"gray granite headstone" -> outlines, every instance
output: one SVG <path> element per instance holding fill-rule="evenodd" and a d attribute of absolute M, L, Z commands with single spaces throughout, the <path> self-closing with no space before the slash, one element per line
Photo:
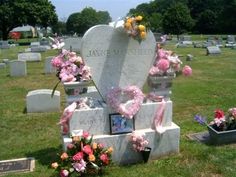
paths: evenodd
<path fill-rule="evenodd" d="M 34 46 L 34 47 L 39 46 L 40 46 L 40 42 L 32 42 L 30 43 L 31 47 Z"/>
<path fill-rule="evenodd" d="M 0 41 L 0 49 L 9 49 L 10 48 L 10 44 L 9 46 L 8 41 Z"/>
<path fill-rule="evenodd" d="M 80 52 L 81 46 L 81 42 L 82 38 L 80 37 L 72 37 L 68 38 L 65 38 L 64 41 L 65 45 L 66 46 L 62 47 L 68 50 L 71 50 L 75 52 Z"/>
<path fill-rule="evenodd" d="M 48 56 L 50 57 L 46 57 L 45 62 L 44 69 L 46 74 L 55 73 L 56 73 L 56 68 L 52 66 L 51 61 L 53 57 L 54 56 Z"/>
<path fill-rule="evenodd" d="M 207 47 L 207 55 L 216 54 L 221 54 L 221 51 L 219 47 L 217 46 L 211 46 Z"/>
<path fill-rule="evenodd" d="M 82 39 L 81 50 L 81 54 L 87 65 L 91 67 L 92 77 L 96 85 L 104 100 L 106 100 L 106 96 L 109 90 L 113 87 L 120 87 L 122 88 L 129 85 L 135 85 L 142 88 L 147 78 L 149 70 L 154 61 L 155 57 L 155 51 L 156 43 L 154 35 L 151 31 L 148 32 L 146 39 L 141 42 L 139 42 L 128 36 L 125 31 L 118 30 L 110 26 L 106 25 L 98 25 L 89 29 L 85 34 Z"/>
<path fill-rule="evenodd" d="M 18 56 L 18 60 L 29 61 L 41 61 L 41 54 L 39 53 L 19 53 Z"/>
<path fill-rule="evenodd" d="M 10 69 L 10 76 L 26 76 L 27 74 L 26 61 L 14 60 L 10 62 L 9 61 Z"/>

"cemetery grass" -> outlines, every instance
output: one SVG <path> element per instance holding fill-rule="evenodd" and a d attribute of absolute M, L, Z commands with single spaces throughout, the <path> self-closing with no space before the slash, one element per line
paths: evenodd
<path fill-rule="evenodd" d="M 206 127 L 202 127 L 193 121 L 194 114 L 200 113 L 206 116 L 209 120 L 213 117 L 213 113 L 216 108 L 220 108 L 226 111 L 230 107 L 236 106 L 236 96 L 235 92 L 236 88 L 236 50 L 222 48 L 222 55 L 206 56 L 206 50 L 199 48 L 176 48 L 171 44 L 164 47 L 174 51 L 178 54 L 183 56 L 182 61 L 193 68 L 193 76 L 189 78 L 178 76 L 173 82 L 171 98 L 173 102 L 173 120 L 181 129 L 180 150 L 179 154 L 173 154 L 145 164 L 139 164 L 122 166 L 118 166 L 114 164 L 106 169 L 103 177 L 137 177 L 141 176 L 156 177 L 167 177 L 171 176 L 178 177 L 230 177 L 235 176 L 236 156 L 236 144 L 232 144 L 219 146 L 211 146 L 187 139 L 188 134 L 199 132 L 206 131 Z M 14 78 L 9 76 L 9 69 L 0 69 L 0 135 L 1 139 L 0 144 L 0 160 L 12 159 L 26 157 L 34 157 L 36 160 L 36 167 L 34 172 L 17 174 L 10 174 L 5 176 L 12 177 L 39 177 L 56 176 L 51 168 L 50 170 L 50 165 L 56 158 L 57 153 L 62 150 L 61 140 L 58 123 L 61 114 L 65 106 L 65 97 L 63 89 L 60 84 L 58 88 L 61 92 L 61 113 L 25 113 L 26 101 L 26 96 L 29 91 L 43 88 L 52 89 L 57 81 L 55 74 L 47 75 L 43 74 L 44 62 L 45 56 L 55 55 L 56 51 L 50 51 L 43 53 L 42 62 L 35 62 L 27 63 L 28 75 L 25 77 Z M 18 51 L 23 51 L 23 47 L 10 48 L 10 52 L 1 51 L 0 58 L 16 59 Z M 192 54 L 194 57 L 193 61 L 185 61 L 186 54 Z"/>

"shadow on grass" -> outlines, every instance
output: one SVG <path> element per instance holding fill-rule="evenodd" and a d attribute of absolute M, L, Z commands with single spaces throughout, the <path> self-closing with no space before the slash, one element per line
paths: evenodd
<path fill-rule="evenodd" d="M 62 147 L 60 146 L 57 147 L 59 148 L 50 148 L 42 149 L 38 151 L 27 153 L 26 154 L 27 157 L 32 157 L 36 159 L 34 160 L 37 160 L 41 165 L 50 166 L 51 163 L 57 160 L 57 154 L 62 151 Z"/>

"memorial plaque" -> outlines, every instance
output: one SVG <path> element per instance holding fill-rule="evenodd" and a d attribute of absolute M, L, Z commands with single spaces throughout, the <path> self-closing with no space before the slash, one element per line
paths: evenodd
<path fill-rule="evenodd" d="M 34 158 L 20 158 L 22 159 L 18 159 L 8 160 L 0 161 L 0 175 L 6 174 L 7 173 L 18 172 L 22 172 L 33 171 L 35 166 L 35 162 Z"/>

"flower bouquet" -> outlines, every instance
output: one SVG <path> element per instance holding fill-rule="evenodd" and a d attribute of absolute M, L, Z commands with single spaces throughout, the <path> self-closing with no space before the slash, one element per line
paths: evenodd
<path fill-rule="evenodd" d="M 130 137 L 130 141 L 132 142 L 133 149 L 137 152 L 141 152 L 143 160 L 146 163 L 148 161 L 151 150 L 151 148 L 146 146 L 150 143 L 148 141 L 145 137 L 145 133 L 141 132 L 133 131 Z"/>
<path fill-rule="evenodd" d="M 77 82 L 75 81 L 82 82 L 91 80 L 91 76 L 90 67 L 86 66 L 83 60 L 80 56 L 77 56 L 75 52 L 71 52 L 64 49 L 62 49 L 59 55 L 53 58 L 51 62 L 52 66 L 56 68 L 57 70 L 56 76 L 58 77 L 59 81 L 54 87 L 52 95 L 53 95 L 56 88 L 60 82 L 64 83 Z"/>
<path fill-rule="evenodd" d="M 124 28 L 125 30 L 128 34 L 130 36 L 139 41 L 140 41 L 146 38 L 147 32 L 147 23 L 144 22 L 144 20 L 143 16 L 139 15 L 135 16 L 130 16 L 125 18 L 124 23 Z"/>
<path fill-rule="evenodd" d="M 89 136 L 88 132 L 83 131 L 82 135 L 77 135 L 72 137 L 72 143 L 68 144 L 67 146 L 67 150 L 59 155 L 59 158 L 57 162 L 53 162 L 51 165 L 52 169 L 53 168 L 59 173 L 60 177 L 77 176 L 81 176 L 85 174 L 99 174 L 104 167 L 108 166 L 111 162 L 111 155 L 113 150 L 112 147 L 106 148 L 105 148 L 103 144 L 99 143 L 93 142 L 93 136 Z"/>
<path fill-rule="evenodd" d="M 215 110 L 215 112 L 214 119 L 209 123 L 207 123 L 206 118 L 200 115 L 196 115 L 194 118 L 197 122 L 203 125 L 206 125 L 208 129 L 210 137 L 210 142 L 213 144 L 224 144 L 231 143 L 236 141 L 236 108 L 231 108 L 227 111 L 229 112 L 226 114 L 221 110 L 219 109 Z"/>

